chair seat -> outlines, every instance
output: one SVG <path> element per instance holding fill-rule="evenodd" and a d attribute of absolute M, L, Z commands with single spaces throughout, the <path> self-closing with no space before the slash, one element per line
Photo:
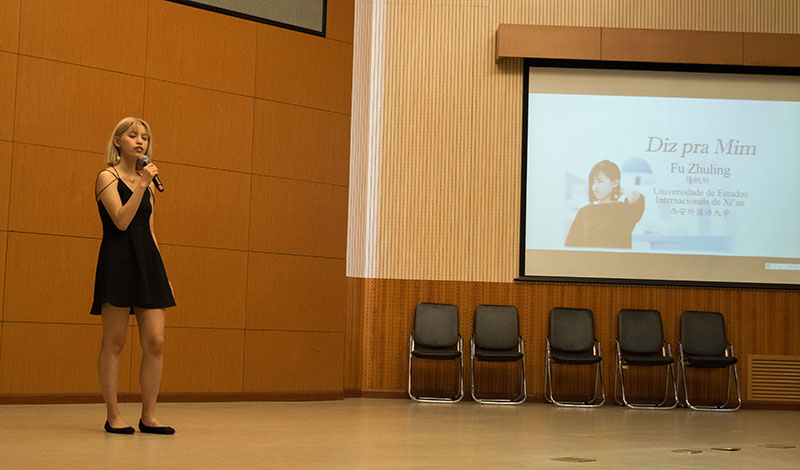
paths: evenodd
<path fill-rule="evenodd" d="M 415 345 L 414 350 L 411 352 L 414 357 L 425 359 L 443 360 L 450 359 L 455 359 L 461 357 L 461 351 L 450 348 L 433 348 Z"/>
<path fill-rule="evenodd" d="M 591 353 L 572 353 L 552 351 L 550 355 L 552 362 L 564 364 L 571 364 L 575 365 L 588 364 L 593 364 L 601 362 L 601 356 L 592 355 Z"/>
<path fill-rule="evenodd" d="M 684 361 L 688 367 L 705 368 L 722 368 L 730 366 L 737 363 L 738 359 L 736 357 L 723 355 L 715 356 L 702 356 L 688 355 L 688 354 L 684 356 Z"/>
<path fill-rule="evenodd" d="M 492 350 L 477 348 L 476 346 L 475 351 L 475 357 L 481 361 L 496 362 L 514 362 L 523 358 L 523 354 L 516 348 L 508 350 Z"/>
<path fill-rule="evenodd" d="M 622 352 L 621 355 L 621 360 L 623 365 L 641 365 L 645 366 L 664 365 L 672 364 L 674 361 L 673 357 L 664 356 L 660 353 L 654 354 L 634 354 Z"/>

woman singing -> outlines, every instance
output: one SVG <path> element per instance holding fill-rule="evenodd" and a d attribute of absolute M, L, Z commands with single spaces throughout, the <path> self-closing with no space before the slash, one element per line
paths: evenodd
<path fill-rule="evenodd" d="M 126 342 L 126 333 L 130 314 L 135 314 L 139 329 L 142 354 L 140 381 L 142 396 L 142 412 L 138 427 L 141 432 L 157 434 L 174 434 L 175 430 L 158 422 L 154 413 L 161 380 L 165 321 L 165 308 L 175 306 L 171 285 L 168 281 L 153 228 L 152 205 L 154 201 L 152 181 L 158 170 L 154 164 L 136 167 L 141 156 L 152 156 L 152 134 L 149 126 L 144 120 L 128 117 L 117 124 L 106 148 L 106 168 L 97 173 L 95 193 L 103 229 L 103 236 L 97 264 L 93 303 L 90 314 L 102 316 L 103 334 L 98 363 L 98 371 L 107 411 L 106 432 L 120 434 L 132 434 L 136 431 L 124 421 L 120 413 L 117 399 L 119 358 Z"/>

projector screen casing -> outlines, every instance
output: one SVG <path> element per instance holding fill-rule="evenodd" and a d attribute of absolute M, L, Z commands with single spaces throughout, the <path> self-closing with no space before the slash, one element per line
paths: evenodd
<path fill-rule="evenodd" d="M 794 68 L 693 65 L 677 64 L 555 60 L 526 59 L 524 71 L 523 90 L 523 127 L 520 241 L 519 261 L 520 267 L 518 281 L 543 281 L 662 285 L 680 285 L 714 287 L 733 287 L 793 289 L 800 287 L 800 271 L 794 266 L 800 266 L 800 242 L 791 245 L 792 256 L 785 257 L 777 256 L 772 253 L 768 256 L 748 256 L 736 255 L 735 250 L 744 250 L 741 240 L 746 238 L 738 235 L 746 230 L 752 230 L 744 223 L 736 219 L 737 214 L 731 207 L 728 211 L 729 220 L 723 222 L 735 226 L 727 237 L 701 236 L 671 236 L 658 224 L 665 224 L 652 212 L 657 209 L 663 213 L 664 207 L 663 201 L 669 200 L 675 202 L 688 197 L 659 196 L 647 192 L 643 193 L 645 210 L 642 221 L 647 221 L 647 233 L 639 226 L 633 233 L 634 244 L 633 249 L 613 249 L 573 247 L 568 248 L 556 246 L 566 229 L 565 218 L 574 216 L 562 215 L 577 209 L 572 207 L 567 211 L 558 211 L 559 235 L 549 236 L 547 249 L 534 248 L 538 266 L 551 262 L 551 267 L 543 271 L 531 270 L 530 261 L 526 264 L 526 245 L 528 232 L 534 224 L 526 217 L 529 211 L 529 169 L 536 173 L 536 167 L 529 167 L 529 138 L 529 116 L 537 117 L 529 108 L 529 99 L 533 92 L 529 80 L 531 68 L 573 69 L 590 78 L 594 75 L 606 78 L 606 83 L 599 85 L 600 92 L 594 97 L 597 86 L 587 82 L 585 92 L 582 88 L 582 78 L 567 86 L 578 87 L 569 91 L 566 95 L 587 95 L 590 103 L 594 101 L 598 102 L 597 110 L 602 110 L 604 100 L 630 102 L 633 110 L 639 105 L 636 97 L 653 97 L 654 102 L 676 100 L 679 106 L 694 106 L 697 99 L 699 104 L 708 99 L 709 106 L 725 111 L 726 106 L 738 106 L 739 100 L 746 105 L 748 101 L 765 101 L 767 110 L 776 107 L 781 110 L 786 107 L 781 105 L 785 100 L 778 96 L 767 96 L 756 99 L 747 95 L 754 89 L 767 89 L 758 84 L 763 80 L 770 81 L 774 76 L 779 82 L 788 80 L 789 84 L 797 83 L 800 72 Z M 736 155 L 737 145 L 743 149 L 741 153 L 745 154 L 750 148 L 747 139 L 737 140 L 725 136 L 720 139 L 723 145 L 722 150 L 730 150 L 731 159 L 738 158 L 738 164 L 750 157 L 748 164 L 757 163 L 761 155 L 769 152 L 763 144 L 753 145 L 752 153 L 758 147 L 758 155 Z M 658 83 L 659 78 L 648 87 L 648 81 L 643 79 L 644 89 L 629 93 L 624 88 L 624 75 L 628 74 L 663 75 L 665 81 Z M 567 179 L 575 180 L 572 184 L 563 183 L 571 188 L 571 205 L 575 206 L 578 197 L 576 188 L 581 188 L 578 179 L 588 180 L 589 164 L 585 163 L 573 169 Z M 663 90 L 676 72 L 695 84 L 687 88 L 696 89 L 685 95 Z M 674 164 L 690 162 L 692 158 L 711 157 L 700 153 L 704 148 L 699 147 L 699 154 L 679 156 L 663 154 L 664 163 Z M 704 191 L 718 191 L 716 181 L 728 183 L 729 179 L 720 173 L 705 175 Z M 633 135 L 631 139 L 654 137 L 651 147 L 656 148 L 660 138 L 670 145 L 669 136 L 659 132 L 658 126 L 651 132 L 646 132 L 640 136 Z M 725 82 L 736 79 L 744 77 L 748 80 L 752 79 L 755 87 L 742 87 L 735 84 L 726 88 Z M 759 202 L 759 194 L 753 194 L 729 200 L 742 204 L 754 201 L 765 204 L 763 199 Z M 738 165 L 744 168 L 738 168 L 739 175 L 728 175 L 736 181 L 744 182 L 749 171 L 746 165 Z M 596 157 L 586 157 L 591 159 L 626 160 L 613 152 L 609 155 L 600 151 Z M 692 267 L 686 271 L 690 274 L 686 276 L 665 269 L 683 264 Z M 671 251 L 670 244 L 677 246 L 691 246 L 691 253 L 681 255 L 679 251 Z M 666 180 L 665 168 L 654 168 L 652 172 L 656 179 Z M 634 160 L 648 160 L 653 167 L 653 155 L 632 155 Z M 558 189 L 552 199 L 563 204 L 559 199 L 567 199 L 561 193 L 561 188 L 557 184 L 553 187 Z M 783 157 L 794 166 L 792 159 L 798 160 L 798 148 L 793 148 L 793 154 Z M 778 175 L 785 181 L 797 181 L 800 187 L 800 171 L 787 180 L 785 175 Z M 788 100 L 791 112 L 794 113 L 794 107 L 800 99 L 794 94 L 792 99 Z M 719 77 L 723 84 L 719 85 L 703 83 L 709 78 Z M 787 202 L 786 206 L 789 211 L 794 210 L 795 214 L 800 212 L 792 202 Z M 719 165 L 707 164 L 709 171 L 721 171 Z M 546 177 L 556 180 L 563 179 L 561 174 L 557 172 Z M 661 190 L 675 192 L 677 188 L 662 184 Z M 770 249 L 780 248 L 779 244 L 762 243 Z M 798 217 L 791 214 L 789 223 L 797 224 Z M 684 143 L 677 136 L 675 144 L 681 149 Z M 560 79 L 554 81 L 556 87 L 569 80 Z M 573 138 L 565 144 L 566 148 L 573 145 L 574 136 L 564 134 Z M 601 270 L 586 269 L 585 266 L 601 266 Z M 762 213 L 754 207 L 747 209 L 754 214 Z M 647 142 L 637 140 L 637 145 L 646 146 Z M 694 160 L 693 164 L 699 161 L 706 163 L 712 159 Z M 716 209 L 709 205 L 714 200 L 708 200 L 706 208 Z M 648 191 L 653 191 L 652 184 L 645 186 Z M 548 90 L 543 95 L 560 93 Z M 793 122 L 794 129 L 800 126 L 800 122 Z M 747 275 L 738 274 L 749 270 L 753 271 Z M 541 174 L 531 173 L 536 177 L 545 178 Z M 628 116 L 621 116 L 621 120 L 632 119 Z M 690 130 L 704 126 L 695 124 Z M 551 131 L 558 132 L 557 127 L 550 127 Z M 713 153 L 713 144 L 710 152 L 707 148 L 705 153 Z M 584 203 L 588 204 L 588 199 L 583 195 Z M 622 167 L 622 161 L 616 161 L 617 165 Z M 711 222 L 719 224 L 722 218 Z M 571 116 L 582 114 L 579 110 Z M 661 161 L 656 159 L 655 164 L 660 165 Z M 786 266 L 792 267 L 787 274 Z M 628 176 L 623 172 L 623 181 Z M 705 232 L 714 232 L 707 227 Z M 788 241 L 784 240 L 784 245 L 789 246 Z M 634 258 L 640 258 L 635 262 L 630 262 Z M 762 267 L 766 274 L 761 276 Z M 685 207 L 697 208 L 691 204 Z M 724 248 L 727 243 L 733 247 Z M 726 190 L 726 194 L 736 194 Z M 746 209 L 738 209 L 742 214 Z M 622 79 L 615 77 L 619 73 Z M 776 188 L 767 188 L 774 192 Z M 688 226 L 695 222 L 690 220 Z M 555 217 L 552 213 L 546 216 Z M 688 187 L 696 187 L 687 183 Z M 538 216 L 541 211 L 533 214 Z M 571 114 L 566 114 L 567 120 Z M 537 119 L 543 119 L 540 114 Z M 698 118 L 701 124 L 705 122 Z M 673 181 L 677 175 L 672 175 Z M 584 181 L 584 187 L 589 185 Z M 768 271 L 765 266 L 771 266 Z M 692 200 L 693 203 L 702 201 Z M 740 191 L 739 196 L 745 194 Z M 753 199 L 747 201 L 748 196 Z M 725 248 L 730 252 L 723 252 Z M 701 93 L 696 96 L 692 93 Z M 609 120 L 614 120 L 612 115 Z M 718 156 L 715 161 L 720 161 Z M 764 161 L 769 161 L 765 156 Z"/>

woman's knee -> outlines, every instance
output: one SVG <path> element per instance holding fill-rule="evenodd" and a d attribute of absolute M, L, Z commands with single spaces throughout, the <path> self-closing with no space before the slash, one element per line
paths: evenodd
<path fill-rule="evenodd" d="M 118 356 L 121 354 L 126 344 L 126 334 L 105 334 L 101 346 L 102 351 L 108 353 Z"/>
<path fill-rule="evenodd" d="M 143 335 L 141 339 L 141 345 L 142 349 L 145 354 L 154 355 L 160 355 L 163 353 L 164 343 L 164 334 L 149 334 L 147 335 Z"/>

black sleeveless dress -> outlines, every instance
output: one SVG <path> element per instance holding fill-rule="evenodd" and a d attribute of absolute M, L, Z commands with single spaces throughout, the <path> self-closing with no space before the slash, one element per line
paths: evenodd
<path fill-rule="evenodd" d="M 176 306 L 169 284 L 162 259 L 152 236 L 149 223 L 152 208 L 150 202 L 150 189 L 147 188 L 134 217 L 126 230 L 122 231 L 117 228 L 101 201 L 97 201 L 100 216 L 103 228 L 103 236 L 98 258 L 94 290 L 94 298 L 90 313 L 95 315 L 101 314 L 101 307 L 105 302 L 117 307 L 130 307 L 130 313 L 134 313 L 133 306 L 145 309 L 160 309 Z M 116 174 L 116 187 L 123 205 L 127 202 L 133 193 Z M 103 190 L 113 190 L 109 187 Z"/>

